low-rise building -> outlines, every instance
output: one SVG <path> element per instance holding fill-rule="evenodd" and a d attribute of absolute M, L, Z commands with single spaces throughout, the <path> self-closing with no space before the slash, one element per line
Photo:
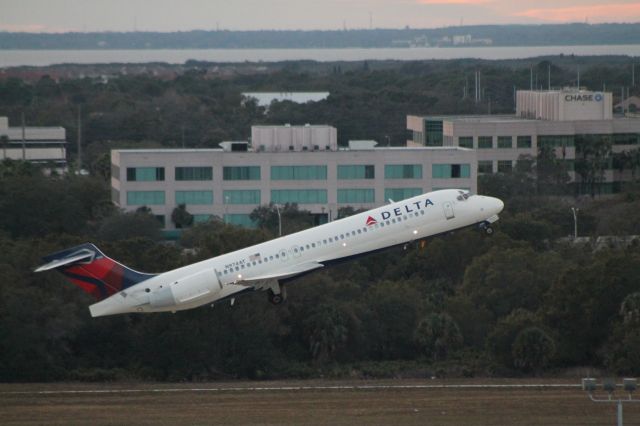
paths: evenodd
<path fill-rule="evenodd" d="M 26 160 L 34 163 L 50 165 L 51 168 L 59 172 L 65 171 L 67 167 L 66 152 L 66 130 L 62 127 L 36 127 L 30 126 L 10 127 L 8 117 L 0 117 L 0 159 Z"/>
<path fill-rule="evenodd" d="M 368 209 L 383 205 L 390 200 L 397 201 L 436 189 L 458 188 L 476 191 L 476 150 L 457 147 L 395 147 L 375 148 L 375 141 L 358 141 L 345 148 L 339 148 L 331 141 L 335 140 L 335 128 L 325 128 L 322 149 L 313 149 L 314 144 L 291 144 L 287 126 L 270 129 L 283 136 L 258 145 L 241 142 L 222 143 L 220 149 L 125 149 L 112 151 L 112 201 L 129 212 L 146 205 L 164 224 L 165 229 L 174 229 L 170 213 L 182 203 L 197 221 L 204 221 L 215 215 L 230 223 L 251 226 L 250 214 L 258 205 L 295 203 L 315 216 L 318 224 L 337 217 L 339 207 L 350 207 Z M 263 130 L 263 125 L 252 128 L 252 134 L 257 135 Z M 260 136 L 253 141 L 266 141 Z"/>
<path fill-rule="evenodd" d="M 606 193 L 617 192 L 621 183 L 631 180 L 633 171 L 615 167 L 614 156 L 640 149 L 640 119 L 632 117 L 613 117 L 612 112 L 612 93 L 593 92 L 582 90 L 563 89 L 554 91 L 517 91 L 516 115 L 436 116 L 407 116 L 407 127 L 412 133 L 411 144 L 425 146 L 464 147 L 477 150 L 478 174 L 511 171 L 518 159 L 524 154 L 536 158 L 541 147 L 546 146 L 554 149 L 556 157 L 565 161 L 569 175 L 575 183 L 580 183 L 580 177 L 574 170 L 576 159 L 580 158 L 581 150 L 591 143 L 599 141 L 611 144 L 611 152 L 599 191 Z"/>

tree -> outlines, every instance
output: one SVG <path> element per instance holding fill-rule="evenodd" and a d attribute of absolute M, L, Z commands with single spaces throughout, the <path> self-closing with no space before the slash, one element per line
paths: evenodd
<path fill-rule="evenodd" d="M 556 157 L 556 152 L 554 147 L 550 145 L 539 145 L 538 154 L 535 163 L 535 168 L 537 183 L 537 190 L 538 194 L 544 194 L 555 195 L 567 193 L 567 184 L 570 179 L 567 170 L 567 165 L 565 161 Z"/>
<path fill-rule="evenodd" d="M 349 337 L 348 333 L 347 320 L 344 314 L 332 305 L 319 305 L 303 323 L 304 332 L 312 359 L 316 362 L 321 363 L 333 360 L 335 354 L 347 341 Z"/>
<path fill-rule="evenodd" d="M 2 158 L 3 160 L 7 158 L 7 154 L 6 150 L 9 145 L 9 137 L 6 135 L 0 135 L 0 144 L 2 148 L 3 156 Z"/>
<path fill-rule="evenodd" d="M 172 221 L 178 229 L 190 227 L 193 224 L 194 218 L 186 209 L 186 204 L 179 204 L 173 211 L 171 215 L 171 219 Z"/>
<path fill-rule="evenodd" d="M 514 366 L 526 372 L 532 372 L 539 373 L 543 368 L 547 366 L 555 353 L 555 345 L 553 339 L 541 329 L 537 327 L 530 327 L 521 331 L 517 336 L 513 345 L 512 353 Z"/>
<path fill-rule="evenodd" d="M 461 291 L 471 299 L 476 306 L 483 307 L 491 311 L 496 319 L 507 315 L 517 308 L 535 310 L 543 303 L 543 296 L 551 284 L 546 277 L 557 274 L 564 269 L 562 258 L 553 252 L 538 254 L 530 248 L 511 248 L 495 247 L 485 254 L 475 258 L 466 270 Z"/>
<path fill-rule="evenodd" d="M 515 366 L 513 346 L 517 337 L 521 331 L 530 327 L 539 325 L 540 321 L 533 313 L 524 309 L 516 309 L 509 315 L 499 320 L 489 334 L 486 341 L 486 349 L 495 361 L 508 368 L 512 368 Z"/>
<path fill-rule="evenodd" d="M 161 224 L 155 217 L 150 214 L 143 212 L 128 212 L 126 213 L 118 213 L 105 219 L 102 223 L 98 230 L 98 235 L 100 239 L 107 241 L 113 241 L 126 240 L 136 238 L 147 238 L 153 241 L 158 241 L 161 237 Z"/>
<path fill-rule="evenodd" d="M 576 137 L 576 152 L 575 171 L 580 177 L 586 191 L 594 198 L 596 192 L 604 178 L 604 172 L 608 167 L 611 156 L 612 144 L 611 136 L 601 135 L 582 135 Z"/>
<path fill-rule="evenodd" d="M 261 229 L 269 231 L 273 235 L 278 235 L 280 222 L 282 229 L 282 234 L 285 235 L 309 228 L 314 225 L 313 217 L 309 211 L 303 210 L 299 210 L 297 204 L 293 203 L 287 203 L 283 206 L 276 207 L 274 203 L 269 204 L 256 207 L 250 214 L 250 218 Z M 280 211 L 280 215 L 278 215 L 278 208 Z"/>
<path fill-rule="evenodd" d="M 414 334 L 414 338 L 417 345 L 427 357 L 435 361 L 446 359 L 449 355 L 462 347 L 463 339 L 457 324 L 447 313 L 431 313 L 425 317 L 419 322 Z"/>

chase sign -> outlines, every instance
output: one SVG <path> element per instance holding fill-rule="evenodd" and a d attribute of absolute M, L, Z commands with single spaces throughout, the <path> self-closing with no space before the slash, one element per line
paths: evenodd
<path fill-rule="evenodd" d="M 575 94 L 565 94 L 564 100 L 568 102 L 598 102 L 602 101 L 604 97 L 602 93 L 588 94 L 582 94 L 579 93 Z"/>

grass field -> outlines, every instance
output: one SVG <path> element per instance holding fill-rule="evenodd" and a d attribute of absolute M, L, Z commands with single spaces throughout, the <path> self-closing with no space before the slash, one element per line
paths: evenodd
<path fill-rule="evenodd" d="M 575 381 L 559 380 L 492 380 L 471 379 L 463 380 L 311 381 L 166 384 L 0 384 L 0 425 L 197 425 L 224 424 L 239 425 L 515 425 L 616 425 L 616 404 L 598 404 L 591 402 Z M 640 425 L 640 404 L 626 404 L 624 408 L 624 425 Z M 554 387 L 519 387 L 531 384 L 562 384 Z M 485 383 L 496 387 L 484 387 Z"/>

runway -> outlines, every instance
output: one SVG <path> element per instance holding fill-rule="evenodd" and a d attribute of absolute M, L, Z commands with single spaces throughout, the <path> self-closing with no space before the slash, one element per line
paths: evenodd
<path fill-rule="evenodd" d="M 308 385 L 292 386 L 288 385 L 278 386 L 234 386 L 212 387 L 158 388 L 100 389 L 66 389 L 19 391 L 0 391 L 0 395 L 53 395 L 76 394 L 114 394 L 137 393 L 185 393 L 192 392 L 196 393 L 217 392 L 254 392 L 287 391 L 332 391 L 343 390 L 348 391 L 371 390 L 380 390 L 441 389 L 520 389 L 563 389 L 580 388 L 581 384 L 559 383 L 533 383 L 511 384 L 479 383 L 481 384 L 418 384 L 402 385 L 382 384 L 360 385 Z"/>
<path fill-rule="evenodd" d="M 240 382 L 176 383 L 60 383 L 0 384 L 0 424 L 13 426 L 60 425 L 93 425 L 100 426 L 128 424 L 145 425 L 324 425 L 365 426 L 390 424 L 444 426 L 474 425 L 501 426 L 512 423 L 521 426 L 556 425 L 598 425 L 615 423 L 615 404 L 594 404 L 581 389 L 578 378 L 508 379 L 477 378 L 463 379 L 398 379 L 381 380 L 304 380 Z M 640 425 L 640 404 L 629 404 L 625 409 L 625 425 Z"/>

